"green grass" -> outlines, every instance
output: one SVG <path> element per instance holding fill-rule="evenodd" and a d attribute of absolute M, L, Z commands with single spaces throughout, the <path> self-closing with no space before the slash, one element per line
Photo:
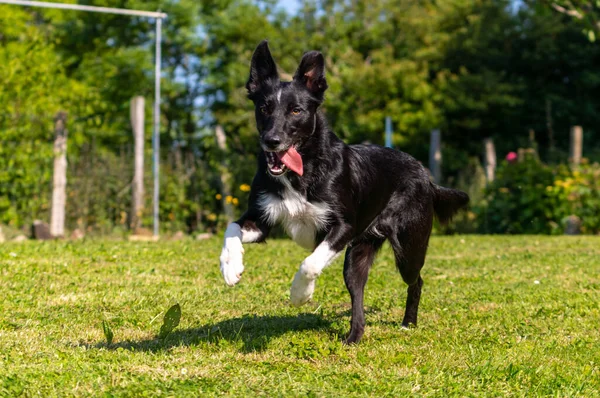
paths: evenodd
<path fill-rule="evenodd" d="M 224 285 L 218 267 L 220 240 L 147 243 L 104 241 L 7 244 L 0 246 L 0 396 L 79 396 L 102 395 L 152 396 L 247 395 L 270 396 L 383 396 L 405 394 L 431 396 L 598 396 L 600 392 L 600 237 L 546 237 L 530 236 L 498 237 L 433 237 L 423 275 L 425 280 L 418 329 L 401 330 L 406 288 L 394 268 L 390 248 L 384 247 L 371 272 L 366 294 L 367 328 L 360 346 L 344 347 L 339 340 L 349 328 L 349 297 L 341 276 L 342 260 L 338 259 L 319 279 L 313 302 L 299 309 L 289 306 L 288 291 L 294 273 L 307 253 L 288 241 L 271 241 L 266 245 L 246 245 L 246 271 L 240 284 L 232 289 Z M 182 305 L 181 324 L 164 340 L 157 339 L 165 311 L 175 303 Z M 106 320 L 115 335 L 112 345 L 107 346 L 102 324 Z"/>

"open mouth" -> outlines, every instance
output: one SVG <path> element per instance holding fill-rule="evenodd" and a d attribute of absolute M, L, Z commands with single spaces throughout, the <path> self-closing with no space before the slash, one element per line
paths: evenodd
<path fill-rule="evenodd" d="M 284 174 L 288 170 L 287 166 L 283 163 L 277 153 L 273 152 L 265 152 L 268 169 L 269 173 L 274 176 L 279 176 Z"/>
<path fill-rule="evenodd" d="M 265 151 L 265 154 L 269 173 L 274 176 L 280 176 L 290 170 L 302 177 L 304 170 L 302 157 L 293 145 L 292 146 L 284 151 L 276 152 Z"/>

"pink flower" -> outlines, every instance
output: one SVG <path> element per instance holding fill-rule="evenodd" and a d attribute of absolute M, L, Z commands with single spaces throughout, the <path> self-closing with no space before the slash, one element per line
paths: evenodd
<path fill-rule="evenodd" d="M 518 156 L 516 152 L 509 152 L 506 157 L 506 159 L 509 163 L 513 163 L 517 160 Z"/>

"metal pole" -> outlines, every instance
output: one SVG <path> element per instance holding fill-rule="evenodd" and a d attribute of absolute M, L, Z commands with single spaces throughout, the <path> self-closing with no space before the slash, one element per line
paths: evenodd
<path fill-rule="evenodd" d="M 159 234 L 159 161 L 160 139 L 160 115 L 161 89 L 160 85 L 161 71 L 161 63 L 162 19 L 158 18 L 156 20 L 156 44 L 155 67 L 155 101 L 154 106 L 153 149 L 153 171 L 154 181 L 153 204 L 153 233 L 156 238 Z"/>
<path fill-rule="evenodd" d="M 386 132 L 385 141 L 385 146 L 389 148 L 393 147 L 392 146 L 392 124 L 391 117 L 387 116 L 385 120 L 385 134 Z"/>
<path fill-rule="evenodd" d="M 166 18 L 167 14 L 156 12 L 134 10 L 114 8 L 90 6 L 74 4 L 54 3 L 37 1 L 19 0 L 0 0 L 0 4 L 4 4 L 24 6 L 60 9 L 104 13 L 146 17 L 157 18 Z"/>

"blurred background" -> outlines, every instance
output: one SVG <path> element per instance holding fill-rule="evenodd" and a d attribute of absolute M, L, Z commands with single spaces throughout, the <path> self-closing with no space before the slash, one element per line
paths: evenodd
<path fill-rule="evenodd" d="M 88 0 L 80 4 L 167 12 L 163 27 L 160 183 L 160 222 L 163 235 L 216 232 L 244 210 L 259 151 L 252 104 L 244 93 L 251 55 L 260 40 L 267 38 L 283 79 L 290 79 L 304 51 L 315 49 L 325 54 L 329 86 L 324 109 L 332 129 L 348 143 L 385 144 L 386 117 L 391 118 L 391 146 L 416 156 L 427 168 L 438 162 L 437 182 L 467 191 L 472 196 L 472 208 L 439 233 L 600 233 L 600 106 L 600 0 L 386 0 L 260 1 L 238 0 Z M 50 222 L 57 138 L 67 130 L 65 235 L 117 235 L 152 227 L 152 121 L 154 42 L 153 19 L 0 5 L 0 222 L 7 238 L 30 233 L 34 220 Z M 144 195 L 135 218 L 132 213 L 132 183 L 134 172 L 134 145 L 130 107 L 134 96 L 145 97 Z"/>

